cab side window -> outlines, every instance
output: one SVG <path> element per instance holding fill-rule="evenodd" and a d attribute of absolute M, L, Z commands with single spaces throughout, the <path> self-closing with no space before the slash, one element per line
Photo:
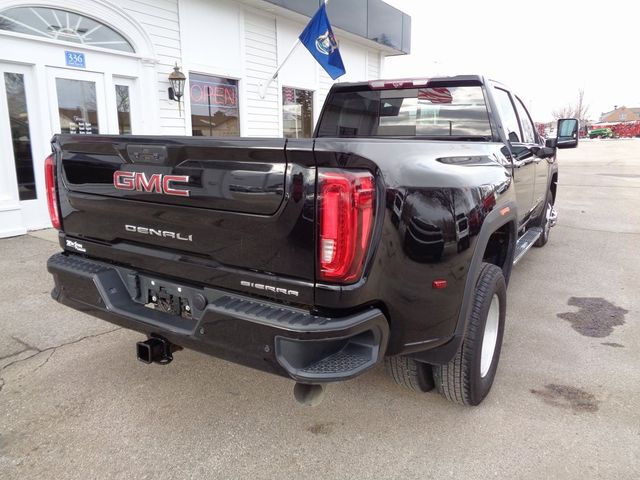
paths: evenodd
<path fill-rule="evenodd" d="M 523 137 L 523 142 L 530 144 L 537 143 L 536 140 L 535 128 L 531 119 L 526 109 L 521 101 L 518 97 L 515 97 L 516 108 L 522 129 Z"/>
<path fill-rule="evenodd" d="M 520 143 L 522 137 L 517 115 L 509 93 L 505 90 L 496 87 L 494 90 L 498 109 L 508 138 L 511 143 Z"/>

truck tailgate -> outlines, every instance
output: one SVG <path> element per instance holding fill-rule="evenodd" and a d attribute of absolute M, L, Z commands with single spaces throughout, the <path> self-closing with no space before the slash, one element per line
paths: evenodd
<path fill-rule="evenodd" d="M 278 275 L 310 281 L 314 280 L 314 212 L 315 168 L 311 142 L 298 142 L 287 151 L 285 139 L 233 139 L 180 137 L 100 136 L 59 135 L 53 140 L 58 164 L 60 201 L 64 233 L 69 236 L 119 247 L 127 245 L 184 254 L 200 260 L 213 268 Z M 101 248 L 101 256 L 109 255 L 109 249 Z"/>

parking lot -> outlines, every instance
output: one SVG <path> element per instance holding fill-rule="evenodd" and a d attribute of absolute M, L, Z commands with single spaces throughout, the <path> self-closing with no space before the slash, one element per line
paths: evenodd
<path fill-rule="evenodd" d="M 324 402 L 316 408 L 299 406 L 292 397 L 292 382 L 189 351 L 178 352 L 170 366 L 148 366 L 136 361 L 134 345 L 142 336 L 60 306 L 49 298 L 52 281 L 45 268 L 47 257 L 60 249 L 50 231 L 0 241 L 0 479 L 54 478 L 65 479 L 110 478 L 452 478 L 640 478 L 640 188 L 640 140 L 583 141 L 578 149 L 559 152 L 558 222 L 546 247 L 532 250 L 514 269 L 508 293 L 507 324 L 499 370 L 492 392 L 482 405 L 473 409 L 450 404 L 435 393 L 419 395 L 392 384 L 381 366 L 354 381 L 330 385 Z"/>

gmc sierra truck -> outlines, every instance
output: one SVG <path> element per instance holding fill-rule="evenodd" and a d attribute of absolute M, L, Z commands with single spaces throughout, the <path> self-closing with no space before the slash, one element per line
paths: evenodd
<path fill-rule="evenodd" d="M 177 350 L 188 348 L 295 380 L 294 394 L 302 403 L 317 404 L 327 383 L 350 379 L 383 362 L 394 381 L 418 392 L 436 389 L 450 401 L 477 406 L 489 392 L 496 374 L 505 324 L 506 289 L 512 267 L 531 246 L 545 246 L 556 219 L 557 169 L 556 150 L 578 146 L 578 120 L 560 119 L 557 138 L 542 141 L 522 100 L 503 85 L 479 76 L 458 76 L 426 79 L 337 84 L 330 90 L 312 139 L 75 135 L 55 135 L 46 165 L 47 193 L 50 213 L 64 251 L 49 258 L 48 269 L 55 279 L 52 298 L 70 307 L 146 335 L 135 347 L 139 361 L 169 364 Z"/>

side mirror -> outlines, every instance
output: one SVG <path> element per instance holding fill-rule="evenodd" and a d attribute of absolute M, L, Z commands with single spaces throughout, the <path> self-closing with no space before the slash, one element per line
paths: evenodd
<path fill-rule="evenodd" d="M 556 145 L 558 149 L 575 148 L 578 146 L 579 137 L 578 133 L 579 129 L 579 120 L 572 118 L 567 119 L 562 119 L 558 120 Z"/>
<path fill-rule="evenodd" d="M 557 146 L 557 138 L 547 138 L 545 142 L 545 146 L 549 148 L 554 148 L 554 150 Z"/>

